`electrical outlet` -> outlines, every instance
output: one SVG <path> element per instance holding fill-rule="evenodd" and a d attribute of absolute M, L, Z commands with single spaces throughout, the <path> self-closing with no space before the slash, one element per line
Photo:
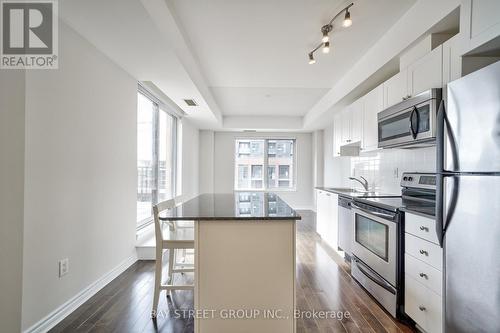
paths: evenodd
<path fill-rule="evenodd" d="M 66 258 L 59 261 L 59 277 L 63 277 L 65 275 L 69 272 L 69 260 L 70 259 Z"/>
<path fill-rule="evenodd" d="M 399 170 L 396 166 L 396 168 L 394 168 L 393 173 L 393 175 L 395 179 L 399 179 Z"/>

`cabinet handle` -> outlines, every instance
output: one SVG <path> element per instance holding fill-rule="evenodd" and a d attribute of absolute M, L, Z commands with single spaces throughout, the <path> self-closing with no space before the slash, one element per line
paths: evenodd
<path fill-rule="evenodd" d="M 419 250 L 420 254 L 428 256 L 428 252 L 424 250 L 420 250 L 420 252 Z"/>
<path fill-rule="evenodd" d="M 420 273 L 419 276 L 423 278 L 428 279 L 428 278 L 427 274 L 423 273 Z"/>
<path fill-rule="evenodd" d="M 424 311 L 427 309 L 425 307 L 421 305 L 420 307 L 419 305 L 419 309 L 420 311 Z"/>
<path fill-rule="evenodd" d="M 420 226 L 420 230 L 428 232 L 429 230 L 429 228 L 424 226 Z"/>

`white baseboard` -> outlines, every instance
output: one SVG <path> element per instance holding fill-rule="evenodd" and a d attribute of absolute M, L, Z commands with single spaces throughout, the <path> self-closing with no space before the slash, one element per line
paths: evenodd
<path fill-rule="evenodd" d="M 137 246 L 136 248 L 138 261 L 139 260 L 155 260 L 156 258 L 156 247 L 154 246 Z"/>
<path fill-rule="evenodd" d="M 117 266 L 69 300 L 53 311 L 48 315 L 32 326 L 24 331 L 24 333 L 44 333 L 48 331 L 74 311 L 109 283 L 137 261 L 137 255 L 133 254 Z"/>

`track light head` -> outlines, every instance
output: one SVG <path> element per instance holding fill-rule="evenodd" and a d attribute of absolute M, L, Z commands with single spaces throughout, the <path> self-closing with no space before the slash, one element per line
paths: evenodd
<path fill-rule="evenodd" d="M 331 24 L 326 24 L 328 25 L 324 25 L 321 29 L 322 35 L 323 35 L 322 39 L 322 43 L 328 42 L 329 40 L 329 33 L 332 31 L 333 27 Z"/>
<path fill-rule="evenodd" d="M 329 41 L 329 38 L 328 33 L 323 33 L 323 36 L 321 40 L 324 44 L 325 43 Z"/>
<path fill-rule="evenodd" d="M 316 61 L 315 60 L 312 52 L 310 53 L 309 54 L 309 64 L 315 64 Z"/>
<path fill-rule="evenodd" d="M 324 45 L 322 49 L 322 52 L 326 54 L 330 52 L 330 42 L 326 42 L 325 44 L 324 42 Z"/>
<path fill-rule="evenodd" d="M 346 27 L 346 28 L 351 26 L 352 24 L 351 16 L 349 10 L 350 9 L 346 9 L 345 17 L 343 22 L 343 26 Z"/>

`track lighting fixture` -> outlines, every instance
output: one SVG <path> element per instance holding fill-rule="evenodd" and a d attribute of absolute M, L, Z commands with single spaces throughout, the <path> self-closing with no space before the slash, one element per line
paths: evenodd
<path fill-rule="evenodd" d="M 321 30 L 322 36 L 321 43 L 308 53 L 309 59 L 309 64 L 313 64 L 316 62 L 314 58 L 314 54 L 318 49 L 322 48 L 322 52 L 326 54 L 330 52 L 330 38 L 329 34 L 333 31 L 333 24 L 334 20 L 338 18 L 341 14 L 345 12 L 344 19 L 342 26 L 347 28 L 352 25 L 351 13 L 350 15 L 349 8 L 355 4 L 351 3 L 340 11 L 332 18 L 328 24 L 322 26 Z"/>

